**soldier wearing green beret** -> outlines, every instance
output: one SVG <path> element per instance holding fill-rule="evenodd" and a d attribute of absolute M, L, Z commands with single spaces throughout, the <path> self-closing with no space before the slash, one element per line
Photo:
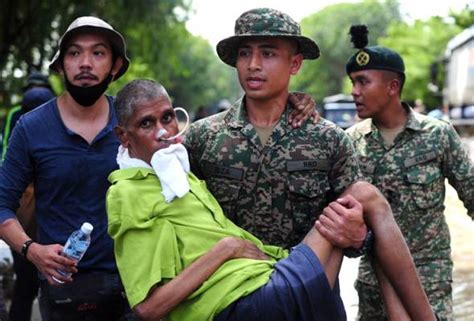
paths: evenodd
<path fill-rule="evenodd" d="M 453 263 L 450 254 L 450 235 L 444 215 L 445 178 L 456 189 L 470 216 L 474 218 L 474 189 L 473 166 L 456 132 L 449 123 L 414 112 L 410 106 L 400 99 L 405 79 L 405 69 L 402 57 L 396 52 L 388 48 L 378 46 L 366 47 L 368 30 L 365 26 L 353 26 L 351 30 L 352 40 L 359 50 L 347 60 L 346 70 L 353 84 L 352 94 L 356 103 L 358 116 L 364 120 L 347 130 L 353 141 L 359 157 L 362 169 L 369 181 L 380 189 L 390 203 L 396 220 L 409 246 L 427 295 L 440 320 L 453 320 L 451 283 Z M 361 261 L 358 280 L 356 285 L 359 295 L 359 320 L 384 320 L 384 311 L 370 257 L 364 257 Z"/>
<path fill-rule="evenodd" d="M 321 234 L 339 248 L 352 248 L 360 250 L 370 234 L 362 221 L 336 213 L 329 213 L 319 216 L 323 209 L 341 193 L 351 191 L 356 193 L 354 186 L 366 186 L 368 191 L 375 191 L 370 184 L 360 181 L 362 176 L 351 141 L 342 129 L 323 119 L 315 124 L 307 122 L 295 130 L 288 123 L 288 118 L 293 106 L 288 100 L 288 90 L 290 78 L 298 73 L 304 59 L 315 59 L 319 57 L 319 48 L 313 40 L 301 35 L 300 26 L 286 14 L 273 9 L 264 8 L 251 10 L 242 14 L 237 20 L 235 26 L 235 35 L 220 41 L 217 46 L 217 53 L 223 62 L 236 68 L 239 80 L 246 95 L 227 111 L 198 121 L 191 126 L 185 142 L 190 153 L 192 171 L 205 180 L 208 187 L 231 220 L 267 243 L 289 248 L 302 240 L 307 230 L 316 226 Z M 398 284 L 403 302 L 415 316 L 417 309 L 423 310 L 428 303 L 417 278 L 412 260 L 401 239 L 401 235 L 396 225 L 390 225 L 391 219 L 383 233 L 376 235 L 375 252 L 392 263 L 383 262 L 390 280 Z M 389 239 L 396 240 L 392 244 L 398 256 L 387 256 L 380 244 Z M 398 269 L 402 266 L 413 267 L 400 279 Z M 365 210 L 370 211 L 373 207 L 361 200 Z M 375 193 L 368 198 L 372 200 L 380 199 L 379 193 Z"/>

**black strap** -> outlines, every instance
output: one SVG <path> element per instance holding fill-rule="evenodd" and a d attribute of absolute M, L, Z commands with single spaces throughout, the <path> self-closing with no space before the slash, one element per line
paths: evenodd
<path fill-rule="evenodd" d="M 27 256 L 28 250 L 31 244 L 35 242 L 34 241 L 30 239 L 31 240 L 28 240 L 22 245 L 21 250 L 21 254 L 26 260 L 27 258 Z"/>

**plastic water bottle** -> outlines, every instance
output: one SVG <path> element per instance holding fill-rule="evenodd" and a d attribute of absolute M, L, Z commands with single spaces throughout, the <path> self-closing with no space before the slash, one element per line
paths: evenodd
<path fill-rule="evenodd" d="M 73 232 L 69 237 L 63 249 L 62 255 L 66 257 L 74 260 L 78 263 L 80 261 L 88 248 L 90 244 L 91 239 L 90 235 L 93 229 L 93 227 L 90 223 L 86 222 L 82 224 L 80 229 Z M 72 275 L 72 273 L 59 270 L 57 271 L 62 275 L 68 277 Z M 63 283 L 63 282 L 53 277 L 56 282 Z"/>

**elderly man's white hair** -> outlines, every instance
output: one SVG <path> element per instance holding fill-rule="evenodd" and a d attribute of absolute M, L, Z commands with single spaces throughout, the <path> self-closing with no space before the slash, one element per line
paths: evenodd
<path fill-rule="evenodd" d="M 129 119 L 137 107 L 152 100 L 163 97 L 169 100 L 169 96 L 165 88 L 160 84 L 152 80 L 138 79 L 130 82 L 121 89 L 117 94 L 114 105 L 118 122 L 120 126 L 126 126 Z"/>

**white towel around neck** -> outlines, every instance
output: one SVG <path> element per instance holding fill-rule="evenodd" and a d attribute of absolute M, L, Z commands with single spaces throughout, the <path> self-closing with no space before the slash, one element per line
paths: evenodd
<path fill-rule="evenodd" d="M 166 202 L 170 202 L 176 197 L 181 198 L 190 190 L 187 174 L 190 170 L 188 154 L 185 148 L 182 144 L 173 144 L 168 147 L 159 150 L 154 153 L 151 160 L 151 166 L 144 161 L 136 158 L 131 158 L 129 155 L 128 149 L 120 145 L 118 150 L 117 161 L 120 169 L 135 167 L 139 167 L 152 168 L 158 177 L 162 186 L 162 193 Z"/>

